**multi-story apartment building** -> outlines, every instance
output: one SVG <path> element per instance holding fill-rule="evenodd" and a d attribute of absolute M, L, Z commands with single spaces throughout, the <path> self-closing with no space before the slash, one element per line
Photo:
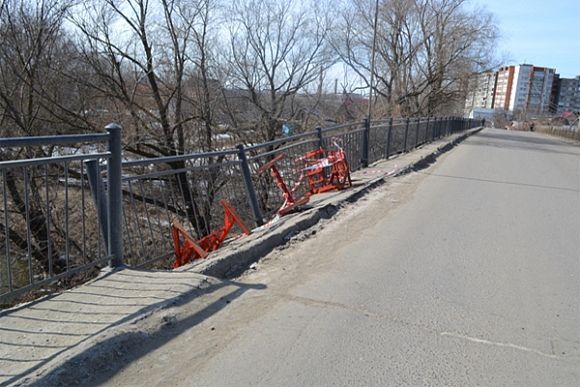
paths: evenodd
<path fill-rule="evenodd" d="M 469 91 L 466 100 L 465 109 L 467 113 L 476 108 L 492 109 L 496 78 L 496 73 L 490 71 L 475 75 L 470 78 L 468 86 Z"/>
<path fill-rule="evenodd" d="M 573 78 L 560 78 L 558 81 L 558 90 L 556 104 L 557 102 L 557 112 L 561 113 L 564 112 L 580 112 L 580 76 Z"/>
<path fill-rule="evenodd" d="M 477 86 L 473 87 L 466 102 L 466 109 L 479 107 L 497 109 L 514 112 L 539 113 L 548 112 L 552 100 L 553 84 L 555 73 L 554 69 L 524 64 L 521 65 L 501 67 L 496 73 L 486 73 L 477 77 Z M 494 84 L 490 87 L 490 79 Z"/>
<path fill-rule="evenodd" d="M 493 105 L 492 108 L 506 110 L 510 110 L 510 100 L 511 98 L 514 80 L 515 66 L 507 66 L 499 69 L 497 73 L 496 80 Z"/>
<path fill-rule="evenodd" d="M 537 113 L 542 113 L 547 112 L 550 105 L 550 99 L 555 71 L 554 69 L 523 64 L 525 65 L 512 66 L 501 68 L 498 72 L 498 82 L 496 86 L 496 96 L 494 104 L 494 108 L 498 108 L 510 111 Z"/>

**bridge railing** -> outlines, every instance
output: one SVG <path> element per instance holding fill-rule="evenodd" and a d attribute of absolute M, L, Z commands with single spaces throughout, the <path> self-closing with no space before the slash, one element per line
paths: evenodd
<path fill-rule="evenodd" d="M 20 296 L 34 289 L 59 281 L 65 283 L 75 274 L 75 281 L 82 280 L 83 274 L 108 262 L 114 266 L 122 262 L 122 245 L 108 246 L 105 241 L 115 242 L 115 236 L 110 236 L 119 225 L 99 224 L 99 212 L 112 211 L 121 212 L 119 202 L 115 202 L 115 181 L 108 176 L 107 180 L 112 189 L 108 189 L 108 197 L 104 197 L 105 191 L 94 190 L 95 200 L 91 198 L 91 182 L 87 172 L 91 165 L 105 163 L 110 166 L 120 163 L 120 128 L 109 128 L 108 133 L 101 134 L 15 138 L 0 138 L 0 304 L 11 298 Z M 106 203 L 108 208 L 103 208 L 95 203 Z"/>
<path fill-rule="evenodd" d="M 479 126 L 482 122 L 456 117 L 376 120 L 372 122 L 363 121 L 322 128 L 264 143 L 211 152 L 123 161 L 121 153 L 121 127 L 111 124 L 103 134 L 14 138 L 0 138 L 0 304 L 34 289 L 58 282 L 65 286 L 89 276 L 91 271 L 108 263 L 112 266 L 150 266 L 168 268 L 173 255 L 171 223 L 178 220 L 194 237 L 201 237 L 221 226 L 223 215 L 220 199 L 226 199 L 250 228 L 261 225 L 275 213 L 284 200 L 269 173 L 256 174 L 259 168 L 281 153 L 285 154 L 278 167 L 289 187 L 293 188 L 301 176 L 294 166 L 295 159 L 318 147 L 342 147 L 353 172 L 374 162 L 411 150 L 421 145 L 461 130 Z M 300 195 L 306 187 L 298 187 L 296 194 Z"/>

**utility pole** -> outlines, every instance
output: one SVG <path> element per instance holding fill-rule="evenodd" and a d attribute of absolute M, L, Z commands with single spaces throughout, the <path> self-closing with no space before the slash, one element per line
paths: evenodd
<path fill-rule="evenodd" d="M 367 119 L 370 126 L 372 108 L 372 95 L 374 79 L 375 63 L 376 39 L 377 33 L 378 11 L 379 0 L 376 0 L 375 7 L 374 21 L 373 36 L 372 48 L 371 57 L 371 69 L 369 91 L 369 99 L 368 106 Z"/>

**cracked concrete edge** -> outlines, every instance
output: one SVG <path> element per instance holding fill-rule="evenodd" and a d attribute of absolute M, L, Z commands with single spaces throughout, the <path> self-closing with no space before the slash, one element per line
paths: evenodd
<path fill-rule="evenodd" d="M 426 167 L 435 162 L 438 157 L 447 152 L 472 135 L 481 131 L 484 127 L 473 128 L 458 136 L 448 138 L 446 142 L 427 155 L 400 168 L 392 176 L 386 173 L 380 176 L 370 180 L 360 187 L 351 188 L 352 192 L 336 203 L 331 203 L 316 207 L 296 215 L 298 220 L 281 225 L 278 229 L 267 231 L 258 239 L 247 245 L 237 249 L 228 254 L 208 259 L 200 264 L 184 269 L 219 278 L 234 278 L 249 268 L 251 264 L 257 262 L 278 247 L 287 243 L 291 237 L 316 225 L 320 220 L 331 218 L 345 205 L 359 200 L 375 189 L 386 183 L 389 178 L 400 176 Z"/>

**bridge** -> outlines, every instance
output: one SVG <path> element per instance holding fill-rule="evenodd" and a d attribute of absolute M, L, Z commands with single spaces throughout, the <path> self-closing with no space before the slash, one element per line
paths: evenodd
<path fill-rule="evenodd" d="M 580 376 L 580 312 L 577 300 L 580 293 L 580 149 L 576 143 L 540 134 L 488 129 L 455 130 L 448 136 L 429 135 L 427 124 L 423 142 L 416 140 L 393 157 L 382 142 L 387 158 L 363 158 L 353 175 L 353 189 L 321 195 L 306 209 L 230 244 L 202 265 L 173 272 L 132 268 L 102 273 L 98 279 L 64 293 L 10 309 L 0 313 L 1 383 L 30 382 L 38 385 L 104 383 L 115 385 L 294 385 L 475 384 L 578 385 Z"/>

